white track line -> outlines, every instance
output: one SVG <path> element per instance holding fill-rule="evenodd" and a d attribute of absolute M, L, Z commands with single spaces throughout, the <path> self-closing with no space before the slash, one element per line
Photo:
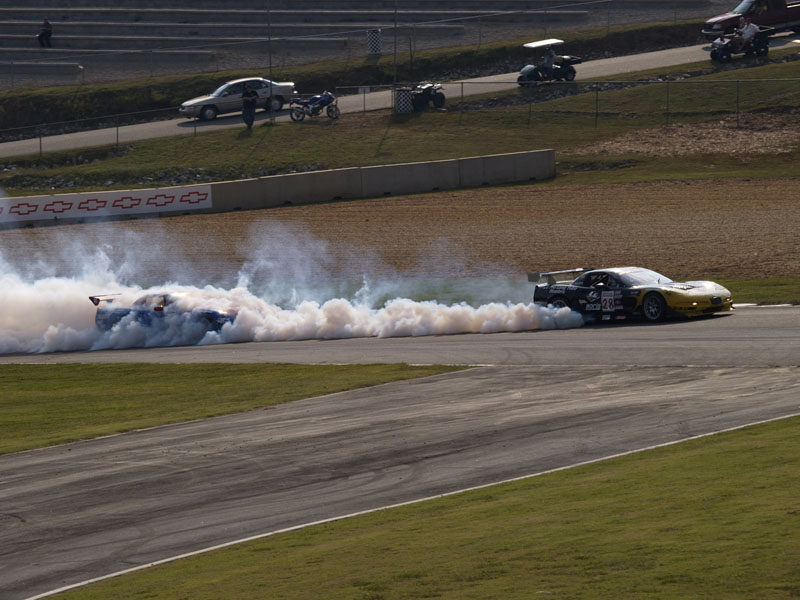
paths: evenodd
<path fill-rule="evenodd" d="M 149 563 L 66 586 L 24 599 L 27 600 L 36 600 L 97 582 L 145 569 L 235 545 L 313 526 L 351 518 L 384 510 L 402 507 L 494 486 L 523 480 L 630 455 L 646 451 L 670 446 L 685 442 L 758 425 L 800 416 L 800 412 L 783 416 L 689 437 L 677 440 L 573 464 L 531 474 L 418 499 L 357 512 L 272 531 L 224 543 Z"/>

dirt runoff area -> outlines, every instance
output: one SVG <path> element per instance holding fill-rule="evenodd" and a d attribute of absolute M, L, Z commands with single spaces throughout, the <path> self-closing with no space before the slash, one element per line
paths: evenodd
<path fill-rule="evenodd" d="M 300 263 L 322 273 L 370 274 L 466 277 L 498 273 L 523 276 L 529 271 L 634 265 L 649 267 L 675 279 L 754 278 L 797 276 L 800 272 L 800 206 L 795 192 L 796 180 L 676 182 L 553 188 L 542 185 L 510 186 L 250 211 L 143 220 L 112 224 L 118 236 L 121 229 L 152 239 L 169 239 L 171 261 L 190 256 L 206 275 L 236 273 L 242 264 L 255 256 L 280 268 Z M 86 224 L 3 233 L 28 237 L 68 229 L 70 234 L 84 228 L 104 228 L 110 224 Z"/>
<path fill-rule="evenodd" d="M 510 273 L 589 266 L 600 267 L 631 265 L 645 266 L 676 278 L 786 277 L 800 275 L 800 205 L 795 196 L 796 181 L 789 180 L 760 181 L 680 182 L 550 188 L 535 185 L 461 191 L 263 211 L 258 217 L 298 223 L 318 237 L 344 249 L 364 247 L 377 250 L 390 265 L 401 270 L 417 270 L 464 275 L 499 268 Z M 248 215 L 241 213 L 229 218 L 246 219 Z"/>
<path fill-rule="evenodd" d="M 29 260 L 31 253 L 58 253 L 64 239 L 96 239 L 113 233 L 116 239 L 138 239 L 161 248 L 149 266 L 140 263 L 155 281 L 171 275 L 159 270 L 182 261 L 193 264 L 210 280 L 237 273 L 244 263 L 255 259 L 275 265 L 275 271 L 306 268 L 318 273 L 421 276 L 470 277 L 501 273 L 524 278 L 526 272 L 580 267 L 645 266 L 677 279 L 798 277 L 800 271 L 800 208 L 794 179 L 665 182 L 610 185 L 555 187 L 539 184 L 476 189 L 227 213 L 3 231 L 2 242 L 7 259 Z"/>

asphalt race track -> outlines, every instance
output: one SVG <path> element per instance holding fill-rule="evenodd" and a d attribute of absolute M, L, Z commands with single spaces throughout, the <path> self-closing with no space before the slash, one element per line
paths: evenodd
<path fill-rule="evenodd" d="M 280 407 L 0 457 L 0 589 L 4 600 L 22 599 L 66 585 L 203 548 L 296 525 L 529 474 L 800 412 L 800 307 L 742 308 L 734 314 L 694 322 L 588 327 L 573 330 L 415 338 L 238 344 L 221 346 L 0 357 L 0 362 L 204 361 L 261 362 L 429 362 L 483 365 L 463 372 L 312 399 Z"/>

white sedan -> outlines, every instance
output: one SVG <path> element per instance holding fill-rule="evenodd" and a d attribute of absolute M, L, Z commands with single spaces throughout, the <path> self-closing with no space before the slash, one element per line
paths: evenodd
<path fill-rule="evenodd" d="M 263 78 L 257 77 L 239 79 L 226 82 L 210 94 L 194 98 L 183 103 L 179 110 L 181 115 L 188 118 L 198 118 L 202 120 L 212 120 L 219 114 L 242 111 L 242 94 L 247 83 L 258 93 L 257 107 L 267 110 L 278 111 L 290 100 L 290 96 L 297 93 L 293 82 L 276 82 Z"/>

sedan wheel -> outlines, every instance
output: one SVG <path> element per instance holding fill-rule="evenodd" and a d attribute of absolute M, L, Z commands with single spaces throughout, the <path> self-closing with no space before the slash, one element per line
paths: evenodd
<path fill-rule="evenodd" d="M 265 107 L 265 110 L 274 112 L 278 112 L 283 108 L 284 104 L 283 100 L 278 96 L 273 96 L 269 98 Z"/>
<path fill-rule="evenodd" d="M 642 311 L 645 318 L 649 321 L 654 322 L 662 320 L 664 318 L 666 310 L 666 305 L 665 301 L 661 295 L 656 293 L 649 293 L 644 299 L 642 303 Z"/>
<path fill-rule="evenodd" d="M 200 114 L 200 119 L 207 121 L 213 120 L 217 115 L 217 109 L 213 106 L 206 106 L 201 109 Z"/>

